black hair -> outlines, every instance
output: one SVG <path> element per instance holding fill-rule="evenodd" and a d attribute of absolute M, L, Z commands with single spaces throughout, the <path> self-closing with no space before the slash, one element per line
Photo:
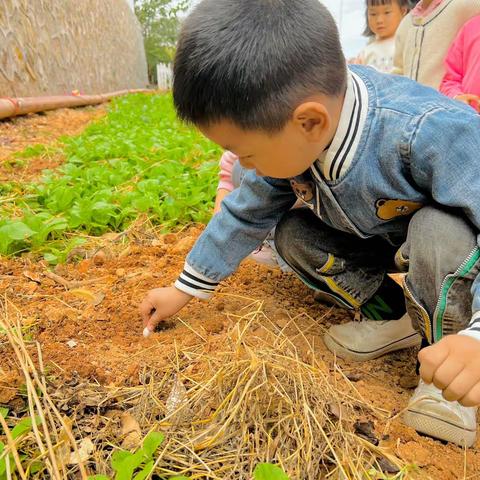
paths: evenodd
<path fill-rule="evenodd" d="M 398 4 L 401 9 L 404 8 L 406 12 L 409 12 L 413 6 L 414 2 L 411 0 L 366 0 L 365 16 L 366 26 L 363 32 L 363 36 L 367 37 L 371 37 L 375 36 L 375 35 L 370 28 L 369 23 L 368 9 L 370 6 L 389 5 L 394 3 Z"/>
<path fill-rule="evenodd" d="M 284 127 L 299 104 L 309 96 L 320 93 L 330 96 L 339 96 L 345 91 L 347 74 L 346 65 L 335 22 L 328 10 L 317 0 L 203 0 L 184 21 L 179 40 L 174 65 L 173 98 L 179 117 L 185 121 L 199 125 L 206 125 L 223 120 L 228 120 L 247 130 L 277 131 Z"/>

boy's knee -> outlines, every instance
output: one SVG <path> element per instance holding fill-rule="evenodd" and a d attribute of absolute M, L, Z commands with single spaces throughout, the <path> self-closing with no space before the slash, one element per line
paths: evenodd
<path fill-rule="evenodd" d="M 413 217 L 410 223 L 409 230 L 409 242 L 418 255 L 422 250 L 429 257 L 440 255 L 439 259 L 448 252 L 452 250 L 468 250 L 471 246 L 475 244 L 475 238 L 472 232 L 472 228 L 466 219 L 461 216 L 458 212 L 440 209 L 433 207 L 427 206 L 418 211 Z"/>
<path fill-rule="evenodd" d="M 426 241 L 436 238 L 445 238 L 451 236 L 456 236 L 467 227 L 465 220 L 453 212 L 428 206 L 418 211 L 412 218 L 410 225 L 410 236 L 414 239 Z"/>

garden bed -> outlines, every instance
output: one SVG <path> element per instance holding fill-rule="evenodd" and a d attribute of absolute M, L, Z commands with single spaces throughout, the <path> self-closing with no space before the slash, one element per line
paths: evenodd
<path fill-rule="evenodd" d="M 292 276 L 245 260 L 238 273 L 222 284 L 219 292 L 209 303 L 195 300 L 175 318 L 168 321 L 152 337 L 144 339 L 137 306 L 148 289 L 171 284 L 182 269 L 184 257 L 202 230 L 210 210 L 214 192 L 217 149 L 186 132 L 167 131 L 165 122 L 155 144 L 140 152 L 134 138 L 127 150 L 113 155 L 100 140 L 111 133 L 106 123 L 94 124 L 85 135 L 56 143 L 56 133 L 44 136 L 40 156 L 53 145 L 63 156 L 58 165 L 77 165 L 76 179 L 91 179 L 85 172 L 108 159 L 135 166 L 136 173 L 112 186 L 113 179 L 97 183 L 100 191 L 109 187 L 114 194 L 104 198 L 113 214 L 102 222 L 73 224 L 68 213 L 80 202 L 92 196 L 95 182 L 83 186 L 61 213 L 61 206 L 36 198 L 22 202 L 22 194 L 38 195 L 39 176 L 33 184 L 16 181 L 9 193 L 18 197 L 3 207 L 10 220 L 23 223 L 34 233 L 12 240 L 0 265 L 0 287 L 3 294 L 0 330 L 0 405 L 8 409 L 7 422 L 11 428 L 27 416 L 44 416 L 37 435 L 33 425 L 14 441 L 22 467 L 34 478 L 78 478 L 99 473 L 111 477 L 123 454 L 113 452 L 137 450 L 150 431 L 163 434 L 163 443 L 153 441 L 154 453 L 137 464 L 146 469 L 151 461 L 156 475 L 163 478 L 251 479 L 256 465 L 267 462 L 279 465 L 292 479 L 349 478 L 421 478 L 444 479 L 477 478 L 480 465 L 479 447 L 466 451 L 420 436 L 402 424 L 399 417 L 415 387 L 415 351 L 402 351 L 361 365 L 335 359 L 322 344 L 322 334 L 329 325 L 350 319 L 345 312 L 316 303 L 309 289 Z M 192 187 L 181 186 L 174 196 L 174 184 L 165 184 L 172 193 L 156 209 L 143 208 L 140 183 L 154 177 L 142 178 L 146 163 L 161 168 L 169 152 L 182 163 L 183 183 L 193 182 L 199 201 L 192 204 Z M 51 231 L 42 241 L 35 239 L 34 224 L 27 218 L 31 214 L 45 213 L 64 220 L 64 228 Z M 116 215 L 127 191 L 136 193 L 137 209 L 119 219 Z M 59 167 L 48 176 L 48 186 L 57 188 L 66 172 Z M 116 139 L 129 137 L 128 123 L 116 122 Z M 35 119 L 48 125 L 49 115 L 29 118 L 29 129 L 35 129 Z M 193 170 L 210 160 L 210 170 L 197 175 Z M 91 146 L 79 162 L 78 147 Z M 94 121 L 100 116 L 96 109 L 87 109 Z M 3 152 L 7 163 L 19 156 Z M 141 96 L 134 101 L 142 114 Z M 52 438 L 49 446 L 43 426 Z M 15 136 L 16 124 L 7 129 Z M 168 201 L 170 210 L 160 209 Z M 37 162 L 34 153 L 28 163 Z M 209 174 L 212 187 L 205 184 Z M 120 115 L 115 106 L 111 115 Z"/>

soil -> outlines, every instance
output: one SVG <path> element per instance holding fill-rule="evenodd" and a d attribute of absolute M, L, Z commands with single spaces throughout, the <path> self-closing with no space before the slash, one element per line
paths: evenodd
<path fill-rule="evenodd" d="M 15 159 L 14 153 L 22 151 L 27 147 L 40 144 L 53 147 L 61 136 L 79 134 L 91 122 L 105 115 L 107 110 L 107 103 L 96 106 L 70 109 L 61 109 L 38 114 L 32 114 L 4 120 L 0 120 L 0 181 L 23 181 L 35 178 L 45 169 L 55 168 L 63 162 L 62 155 L 54 151 L 24 160 Z"/>
<path fill-rule="evenodd" d="M 221 345 L 227 330 L 253 301 L 263 301 L 263 311 L 270 320 L 287 331 L 301 354 L 303 341 L 299 329 L 315 348 L 315 355 L 329 366 L 333 379 L 337 365 L 352 382 L 362 397 L 376 407 L 394 414 L 404 409 L 418 379 L 415 374 L 416 352 L 412 350 L 393 353 L 375 361 L 358 364 L 334 359 L 322 343 L 322 334 L 331 324 L 350 320 L 349 313 L 317 303 L 308 288 L 291 275 L 246 261 L 241 266 L 238 272 L 222 285 L 217 295 L 209 302 L 193 301 L 181 312 L 181 316 L 162 325 L 161 330 L 147 339 L 142 336 L 143 325 L 137 312 L 138 304 L 149 289 L 172 284 L 181 270 L 185 255 L 204 227 L 193 226 L 177 234 L 136 236 L 129 239 L 110 234 L 100 241 L 102 248 L 83 253 L 84 258 L 55 268 L 53 277 L 46 265 L 27 256 L 2 261 L 0 265 L 0 290 L 5 296 L 10 317 L 20 312 L 25 332 L 39 342 L 50 374 L 66 382 L 75 378 L 107 385 L 139 385 L 145 369 L 162 370 L 182 349 L 203 343 L 211 345 L 212 356 Z M 381 443 L 406 462 L 418 464 L 421 478 L 448 480 L 480 478 L 480 441 L 468 451 L 420 436 L 395 418 L 390 425 L 380 422 L 375 429 L 385 433 Z M 14 403 L 22 381 L 9 350 L 0 337 L 0 404 Z M 65 129 L 48 128 L 50 118 L 54 124 L 59 120 L 55 113 L 16 121 L 11 126 L 0 124 L 0 138 L 20 138 L 27 122 L 30 128 L 36 127 L 36 120 L 50 133 L 41 138 L 47 141 L 55 141 L 55 134 L 65 134 Z M 102 111 L 91 109 L 84 112 L 80 109 L 64 115 L 82 115 L 96 119 Z M 1 146 L 0 157 L 6 158 L 8 152 Z M 296 324 L 294 329 L 289 322 L 293 318 Z M 64 280 L 75 283 L 64 286 Z"/>

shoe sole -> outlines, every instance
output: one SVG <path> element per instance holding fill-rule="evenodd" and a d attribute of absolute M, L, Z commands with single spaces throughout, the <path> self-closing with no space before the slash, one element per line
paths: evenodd
<path fill-rule="evenodd" d="M 453 443 L 462 447 L 471 447 L 475 444 L 476 438 L 476 430 L 468 430 L 463 427 L 447 421 L 432 414 L 408 409 L 403 416 L 403 420 L 406 425 L 413 428 L 418 432 L 437 439 Z"/>
<path fill-rule="evenodd" d="M 421 342 L 421 337 L 416 333 L 403 338 L 389 344 L 379 349 L 368 352 L 360 352 L 351 350 L 339 343 L 330 335 L 327 332 L 324 336 L 323 341 L 328 349 L 339 357 L 343 359 L 361 362 L 375 359 L 394 351 L 419 346 Z"/>

